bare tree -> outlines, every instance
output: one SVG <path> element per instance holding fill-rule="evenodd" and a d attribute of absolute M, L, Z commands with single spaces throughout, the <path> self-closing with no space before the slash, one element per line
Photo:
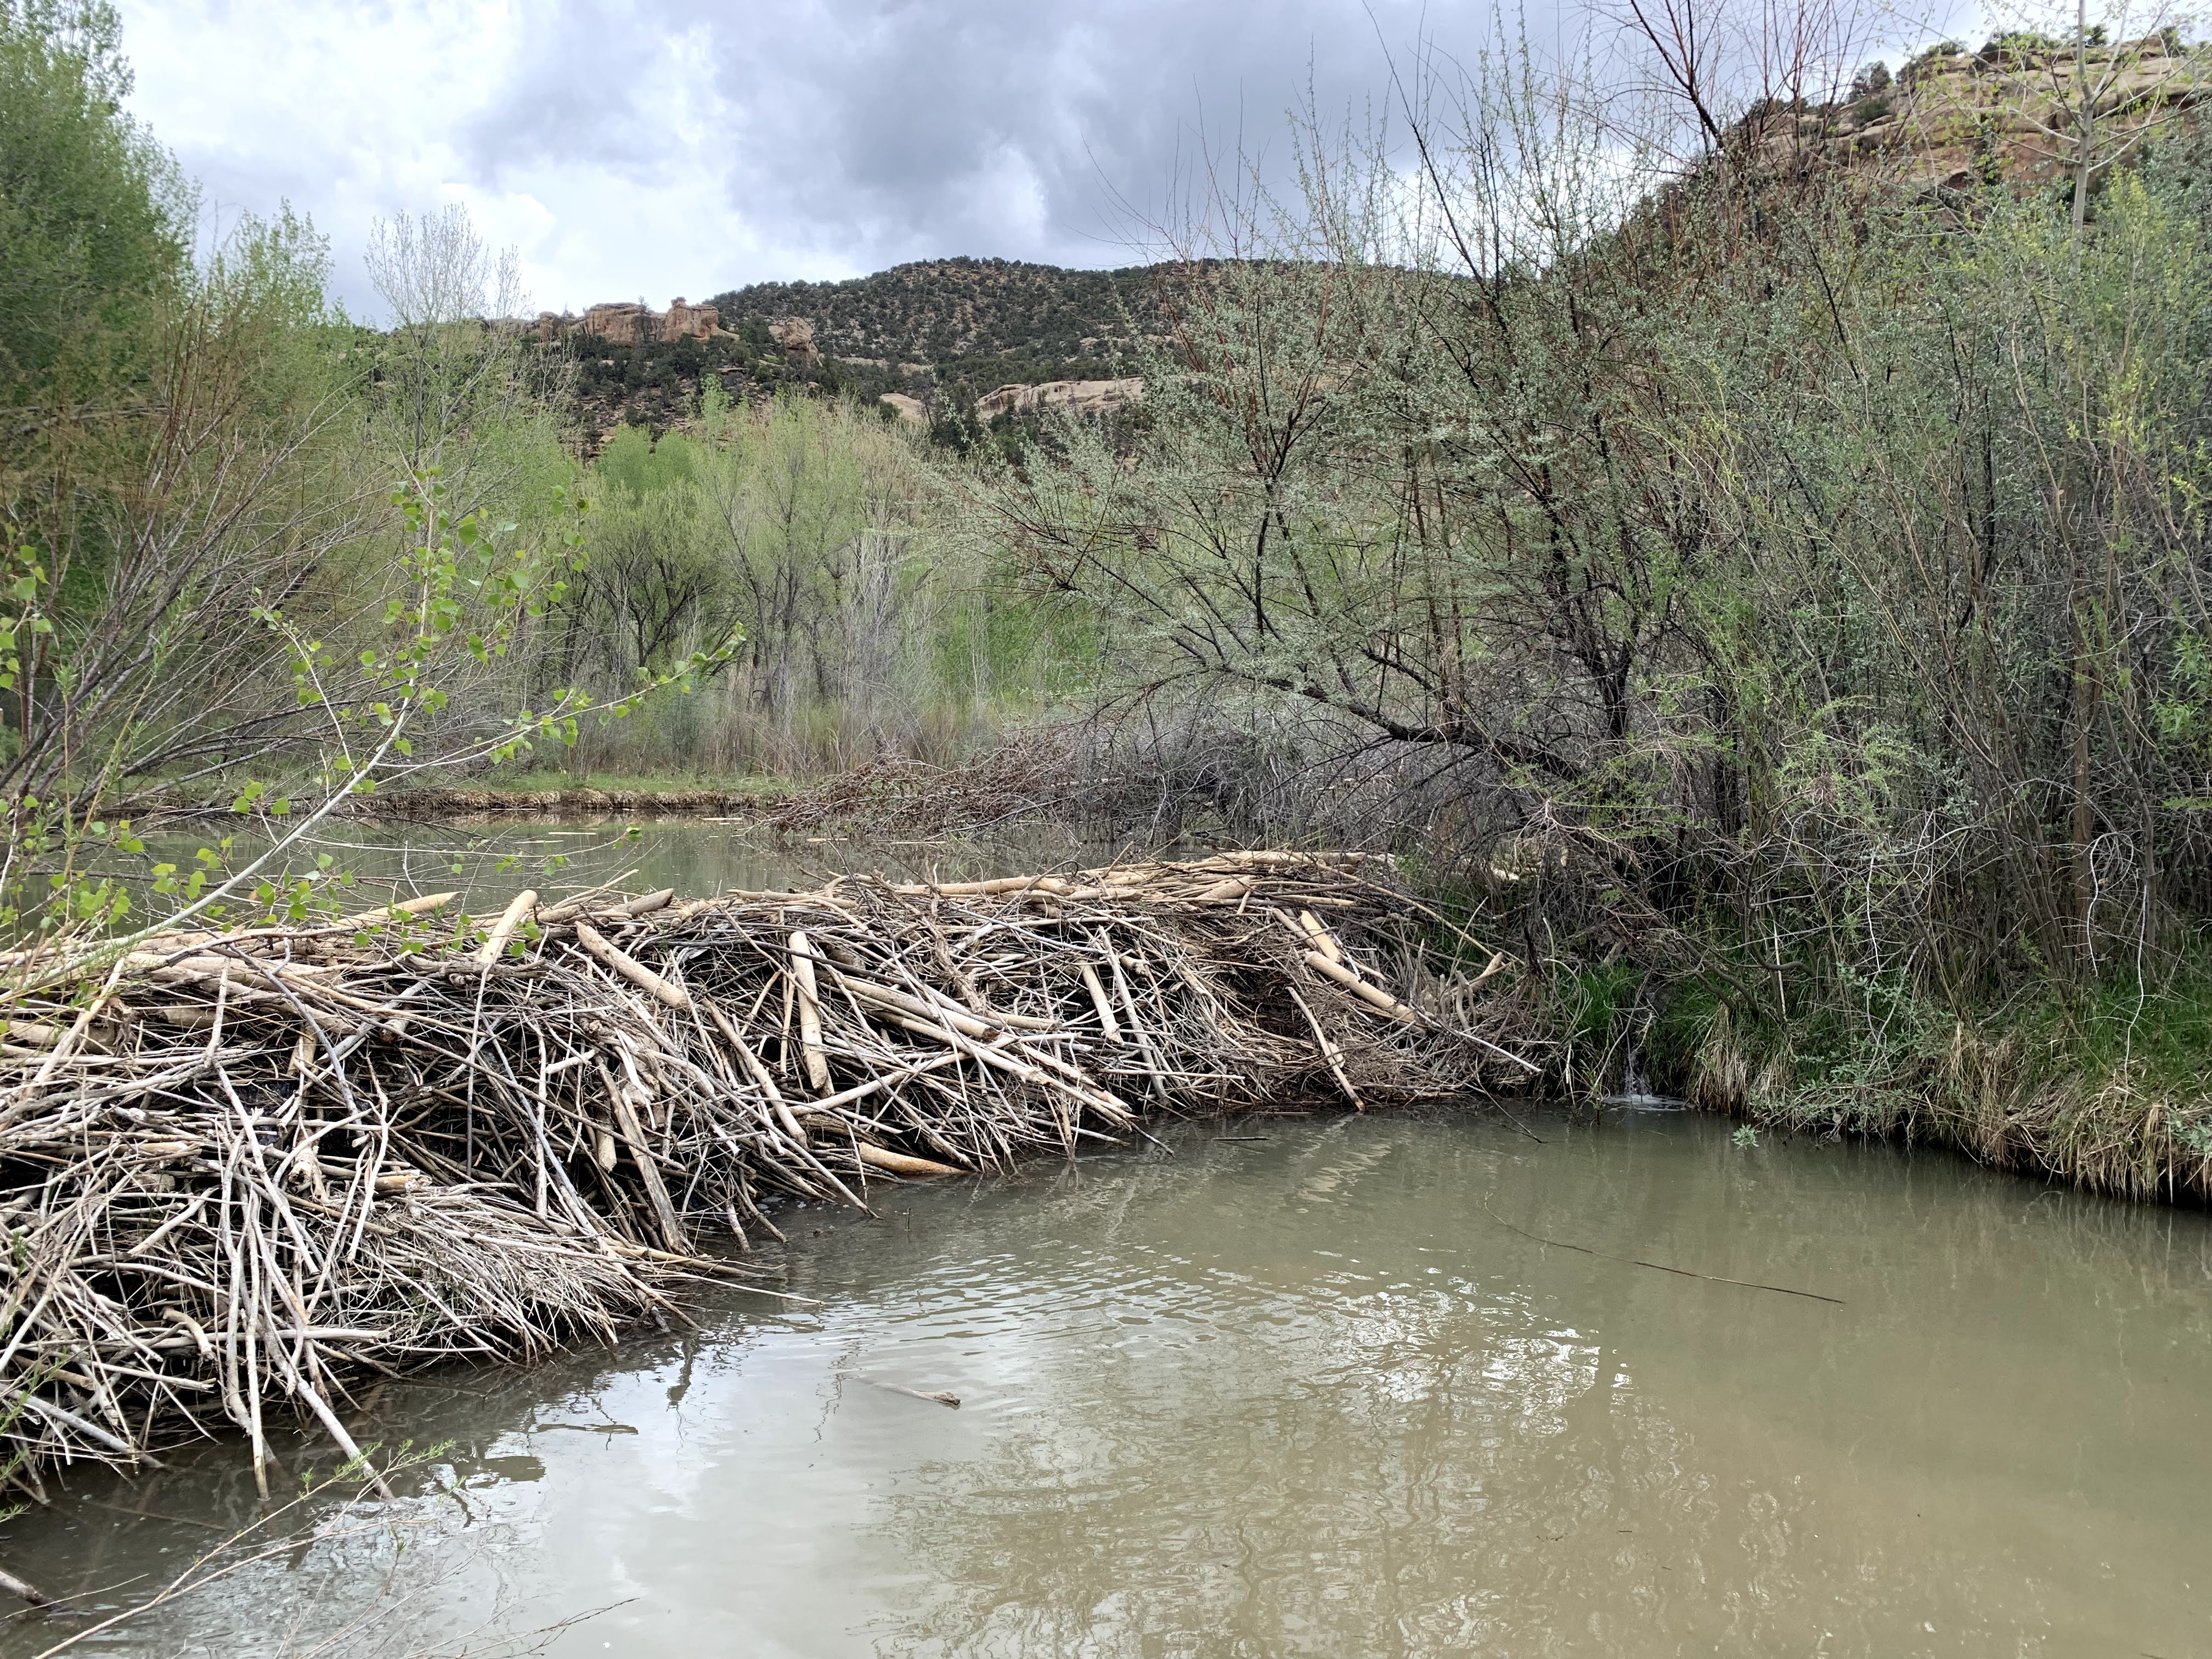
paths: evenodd
<path fill-rule="evenodd" d="M 459 204 L 440 211 L 375 222 L 366 260 L 373 283 L 392 313 L 392 328 L 383 342 L 374 405 L 399 471 L 419 478 L 435 467 L 465 507 L 484 501 L 507 475 L 497 467 L 478 477 L 471 471 L 483 457 L 501 453 L 501 446 L 484 441 L 491 433 L 524 424 L 546 426 L 566 398 L 569 367 L 565 359 L 530 350 L 517 314 L 526 306 L 516 249 L 491 249 Z"/>
<path fill-rule="evenodd" d="M 1634 96 L 1644 106 L 1638 123 L 1641 132 L 1687 132 L 1690 142 L 1672 144 L 1678 166 L 1698 166 L 1769 140 L 1763 120 L 1822 111 L 1837 101 L 1873 39 L 1872 12 L 1844 0 L 1595 0 L 1591 15 L 1611 32 L 1615 69 L 1607 99 Z"/>
<path fill-rule="evenodd" d="M 2207 85 L 2207 56 L 2186 40 L 2203 21 L 2200 10 L 2158 0 L 2148 6 L 2125 0 L 2102 0 L 2094 17 L 2088 0 L 2075 0 L 2070 41 L 2043 29 L 2057 20 L 2047 10 L 2017 13 L 2006 19 L 2015 26 L 1994 36 L 1976 66 L 1994 81 L 2004 114 L 2028 136 L 2029 149 L 2068 170 L 2072 179 L 2072 226 L 2077 246 L 2086 223 L 2090 197 L 2098 179 L 2193 107 Z"/>
<path fill-rule="evenodd" d="M 465 205 L 454 204 L 436 213 L 400 214 L 392 221 L 374 220 L 366 260 L 373 284 L 391 311 L 393 327 L 404 330 L 517 315 L 526 302 L 521 288 L 519 252 L 514 246 L 495 252 L 477 231 Z"/>

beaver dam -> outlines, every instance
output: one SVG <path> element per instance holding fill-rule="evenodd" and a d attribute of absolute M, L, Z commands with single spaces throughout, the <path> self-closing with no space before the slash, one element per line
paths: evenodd
<path fill-rule="evenodd" d="M 163 935 L 98 977 L 15 994 L 0 1059 L 0 1202 L 11 1243 L 3 1351 L 11 1480 L 35 1492 L 42 1463 L 154 1463 L 164 1445 L 232 1424 L 246 1436 L 263 1486 L 272 1413 L 301 1413 L 356 1457 L 344 1418 L 360 1381 L 455 1356 L 520 1358 L 672 1312 L 685 1279 L 751 1280 L 743 1255 L 776 1229 L 769 1200 L 781 1194 L 866 1207 L 872 1184 L 1007 1167 L 1016 1158 L 1141 1138 L 1147 1115 L 1226 1111 L 1322 1096 L 1351 1106 L 1510 1090 L 1537 1071 L 1495 953 L 1460 935 L 1441 975 L 1422 943 L 1455 933 L 1358 857 L 1253 853 L 937 886 L 842 878 L 816 892 L 738 892 L 690 902 L 600 890 L 551 902 L 524 891 L 495 916 L 460 917 L 437 895 L 328 926 Z M 42 964 L 18 957 L 18 983 L 36 983 Z"/>

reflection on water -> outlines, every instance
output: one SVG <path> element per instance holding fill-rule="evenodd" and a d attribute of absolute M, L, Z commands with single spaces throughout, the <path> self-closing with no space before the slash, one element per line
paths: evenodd
<path fill-rule="evenodd" d="M 524 886 L 557 895 L 617 880 L 634 891 L 672 886 L 681 897 L 736 890 L 817 889 L 834 874 L 873 873 L 892 879 L 963 879 L 1101 863 L 1130 852 L 1170 857 L 1204 856 L 1200 847 L 1124 848 L 1079 842 L 1048 827 L 1034 827 L 983 841 L 897 841 L 776 836 L 749 825 L 690 817 L 636 820 L 554 821 L 521 815 L 452 823 L 337 823 L 320 828 L 311 842 L 289 852 L 283 870 L 264 874 L 329 880 L 341 872 L 353 878 L 340 909 L 368 908 L 396 897 L 455 890 L 464 909 L 497 911 Z M 190 871 L 198 848 L 210 848 L 234 826 L 228 819 L 211 818 L 197 824 L 147 835 L 144 866 L 164 861 Z M 241 870 L 268 842 L 241 830 L 234 836 L 229 867 Z M 149 878 L 125 872 L 137 891 Z M 329 858 L 328 876 L 316 874 L 320 857 Z"/>
<path fill-rule="evenodd" d="M 450 1371 L 367 1398 L 362 1433 L 450 1443 L 431 1486 L 394 1504 L 407 1547 L 379 1535 L 264 1563 L 106 1643 L 107 1653 L 302 1652 L 367 1609 L 380 1614 L 334 1652 L 447 1651 L 606 1608 L 552 1640 L 556 1655 L 2040 1655 L 2212 1653 L 2203 1495 L 2212 1486 L 2212 1229 L 2200 1215 L 2127 1209 L 1931 1158 L 1808 1144 L 1735 1146 L 1724 1123 L 1692 1115 L 1632 1114 L 1524 1139 L 1490 1119 L 1304 1117 L 1181 1131 L 1175 1155 L 1118 1155 L 950 1188 L 883 1189 L 876 1220 L 791 1211 L 787 1287 L 825 1300 L 818 1311 L 713 1303 L 696 1326 L 526 1371 Z M 137 1484 L 81 1479 L 54 1515 L 8 1524 L 0 1561 L 50 1589 L 105 1587 L 166 1571 L 252 1507 L 243 1457 L 222 1445 Z M 1620 1255 L 1841 1297 L 1841 1306 L 1687 1278 L 1540 1244 L 1511 1227 Z M 0 1653 L 32 1654 L 68 1626 L 33 1614 L 0 1629 Z M 958 1395 L 957 1412 L 896 1389 Z"/>

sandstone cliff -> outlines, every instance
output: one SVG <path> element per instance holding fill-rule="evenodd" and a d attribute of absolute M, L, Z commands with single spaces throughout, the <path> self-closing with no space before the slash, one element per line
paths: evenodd
<path fill-rule="evenodd" d="M 2187 117 L 2212 89 L 2212 55 L 2163 36 L 2091 46 L 2079 57 L 2069 42 L 2016 34 L 1997 37 L 1973 53 L 1949 41 L 1922 52 L 1892 77 L 1883 71 L 1864 76 L 1847 102 L 1816 108 L 1777 109 L 1750 118 L 1755 147 L 1771 158 L 1811 151 L 1881 171 L 1914 190 L 1958 190 L 1997 181 L 2021 191 L 2054 187 L 2070 179 L 2075 162 L 2073 134 L 2084 80 L 2096 103 L 2094 153 L 2098 171 L 2153 130 Z"/>
<path fill-rule="evenodd" d="M 653 343 L 672 344 L 684 338 L 707 339 L 720 331 L 718 309 L 713 305 L 691 305 L 678 295 L 665 313 L 654 312 L 641 302 L 608 302 L 590 306 L 580 319 L 569 313 L 542 313 L 535 322 L 538 338 L 550 342 L 573 335 L 598 337 L 610 344 L 632 347 Z"/>
<path fill-rule="evenodd" d="M 792 362 L 810 366 L 819 361 L 821 355 L 816 344 L 812 323 L 806 319 L 799 317 L 785 317 L 771 319 L 767 325 L 769 337 Z"/>
<path fill-rule="evenodd" d="M 1112 413 L 1143 397 L 1143 380 L 1139 377 L 1107 380 L 1056 380 L 1040 383 L 1002 386 L 978 399 L 975 407 L 977 421 L 987 423 L 1000 415 L 1021 416 L 1063 410 L 1079 416 L 1097 416 Z"/>

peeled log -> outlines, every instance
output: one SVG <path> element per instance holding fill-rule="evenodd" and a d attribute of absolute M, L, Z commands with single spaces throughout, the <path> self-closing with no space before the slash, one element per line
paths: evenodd
<path fill-rule="evenodd" d="M 1353 972 L 1316 951 L 1304 952 L 1305 965 L 1344 987 L 1365 1001 L 1404 1023 L 1419 1026 L 1425 1023 L 1421 1014 L 1357 976 Z"/>
<path fill-rule="evenodd" d="M 1311 939 L 1316 948 L 1341 965 L 1352 966 L 1332 933 L 1310 908 L 1299 912 L 1298 921 L 1304 933 Z"/>
<path fill-rule="evenodd" d="M 854 1142 L 854 1152 L 863 1164 L 890 1173 L 912 1177 L 935 1177 L 960 1176 L 967 1172 L 953 1166 L 878 1147 L 865 1142 Z"/>
<path fill-rule="evenodd" d="M 667 1006 L 682 1011 L 692 1006 L 685 993 L 609 942 L 586 922 L 575 923 L 576 939 L 588 952 Z"/>
<path fill-rule="evenodd" d="M 441 908 L 458 896 L 453 891 L 424 896 L 374 908 L 340 921 L 339 927 L 359 929 L 389 922 L 404 917 L 424 915 Z"/>
<path fill-rule="evenodd" d="M 477 953 L 477 961 L 488 965 L 497 963 L 524 919 L 537 904 L 538 895 L 535 890 L 525 890 L 511 901 L 491 929 L 484 943 Z"/>
<path fill-rule="evenodd" d="M 798 989 L 801 1046 L 805 1071 L 811 1086 L 818 1092 L 829 1090 L 831 1079 L 823 1047 L 823 1035 L 817 983 L 811 946 L 805 932 L 794 932 L 789 936 L 790 964 Z"/>

